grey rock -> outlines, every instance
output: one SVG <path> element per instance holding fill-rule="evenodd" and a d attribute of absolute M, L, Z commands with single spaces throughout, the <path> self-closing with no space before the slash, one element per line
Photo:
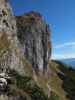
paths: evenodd
<path fill-rule="evenodd" d="M 6 72 L 9 68 L 17 70 L 18 72 L 22 74 L 26 72 L 24 72 L 24 67 L 21 61 L 21 57 L 23 56 L 19 46 L 20 46 L 19 42 L 17 38 L 17 30 L 15 17 L 13 15 L 12 9 L 8 1 L 10 0 L 0 0 L 0 73 L 2 72 Z"/>
<path fill-rule="evenodd" d="M 16 17 L 17 29 L 17 35 L 21 45 L 22 45 L 22 48 L 24 52 L 24 54 L 27 59 L 32 65 L 36 72 L 41 71 L 41 72 L 45 72 L 47 71 L 48 61 L 51 55 L 51 47 L 50 36 L 50 32 L 49 27 L 44 20 L 41 15 L 37 12 L 31 11 L 33 12 L 30 12 L 22 16 L 18 16 Z"/>

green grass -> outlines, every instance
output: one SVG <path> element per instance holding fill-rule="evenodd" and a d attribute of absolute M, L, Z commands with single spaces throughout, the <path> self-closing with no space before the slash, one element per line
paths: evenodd
<path fill-rule="evenodd" d="M 63 85 L 62 81 L 63 82 L 60 78 L 57 73 L 59 69 L 58 68 L 59 64 L 53 61 L 52 60 L 49 64 L 50 66 L 50 70 L 51 68 L 53 72 L 50 76 L 50 85 L 52 89 L 53 92 L 58 95 L 60 99 L 58 100 L 67 100 L 67 98 L 66 98 L 64 89 L 62 87 L 62 83 Z"/>
<path fill-rule="evenodd" d="M 32 99 L 29 100 L 59 100 L 60 100 L 58 96 L 54 93 L 52 92 L 51 96 L 49 99 L 48 97 L 44 92 L 42 88 L 40 88 L 32 78 L 33 77 L 22 76 L 18 74 L 18 73 L 13 71 L 14 75 L 13 73 L 14 80 L 15 78 L 15 82 L 12 86 L 11 84 L 11 87 L 16 89 L 16 92 L 14 90 L 14 93 L 17 93 L 18 91 L 21 95 L 22 92 L 24 96 L 25 93 L 27 97 Z M 30 99 L 26 99 L 28 100 Z M 19 92 L 19 91 L 20 91 L 21 92 Z"/>
<path fill-rule="evenodd" d="M 48 100 L 48 98 L 44 93 L 40 87 L 38 87 L 34 80 L 30 77 L 24 76 L 22 76 L 17 73 L 16 74 L 15 76 L 16 80 L 16 86 L 20 89 L 21 89 L 29 94 L 29 95 L 32 99 L 33 100 Z"/>
<path fill-rule="evenodd" d="M 53 71 L 54 70 L 55 75 L 52 75 L 51 78 L 51 83 L 50 83 L 53 90 L 57 92 L 56 93 L 61 97 L 65 97 L 61 100 L 65 100 L 63 99 L 68 100 L 74 100 L 75 98 L 75 70 L 73 69 L 68 65 L 64 64 L 59 61 L 51 61 L 50 65 L 50 69 L 51 67 Z"/>

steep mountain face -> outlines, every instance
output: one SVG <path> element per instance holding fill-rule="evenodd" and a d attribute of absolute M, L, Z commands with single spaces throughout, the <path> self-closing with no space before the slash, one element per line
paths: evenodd
<path fill-rule="evenodd" d="M 26 58 L 32 65 L 36 72 L 40 71 L 39 70 L 43 72 L 47 72 L 48 61 L 50 53 L 49 48 L 51 47 L 50 43 L 49 38 L 50 33 L 49 32 L 48 25 L 43 21 L 41 16 L 39 13 L 33 12 L 27 14 L 24 16 L 15 18 L 18 20 L 17 21 L 17 28 L 16 25 L 16 20 L 12 13 L 12 10 L 8 2 L 8 0 L 0 0 L 0 100 L 48 100 L 48 90 L 50 94 L 50 89 L 49 85 L 44 83 L 45 82 L 45 78 L 41 80 L 40 76 L 39 75 L 37 76 L 33 75 L 33 71 L 32 68 L 25 59 Z M 47 91 L 46 94 L 44 91 L 45 89 L 41 89 L 41 85 L 42 87 L 45 86 L 45 87 Z M 35 82 L 35 80 L 36 78 L 37 82 Z M 41 81 L 42 84 L 40 84 Z M 43 78 L 42 75 L 41 77 Z M 17 29 L 18 27 L 18 31 Z M 35 79 L 33 78 L 35 77 Z M 26 18 L 28 19 L 25 19 Z"/>
<path fill-rule="evenodd" d="M 9 68 L 14 69 L 20 72 L 21 74 L 23 71 L 23 66 L 20 59 L 21 58 L 21 54 L 22 54 L 20 50 L 19 43 L 17 37 L 17 33 L 16 29 L 17 30 L 16 26 L 16 22 L 14 17 L 12 13 L 12 10 L 8 2 L 8 0 L 0 0 L 0 72 L 6 72 Z"/>
<path fill-rule="evenodd" d="M 17 28 L 18 30 L 17 35 L 23 50 L 24 54 L 26 58 L 32 65 L 36 72 L 40 72 L 39 71 L 43 72 L 47 71 L 48 61 L 51 55 L 51 47 L 50 36 L 50 32 L 49 27 L 43 19 L 41 15 L 37 12 L 31 11 L 31 12 L 24 14 L 26 15 L 21 16 L 17 16 L 16 18 Z"/>
<path fill-rule="evenodd" d="M 15 91 L 13 88 L 10 88 L 15 86 L 11 86 L 9 85 L 14 85 L 10 82 L 13 81 L 13 83 L 16 82 L 12 80 L 15 79 L 11 74 L 12 74 L 11 71 L 11 70 L 15 70 L 20 74 L 24 75 L 25 73 L 25 71 L 24 66 L 22 62 L 23 58 L 23 55 L 21 51 L 19 46 L 20 46 L 19 42 L 17 38 L 17 33 L 16 22 L 14 17 L 12 13 L 12 10 L 8 2 L 8 0 L 0 0 L 0 100 L 25 100 L 26 98 L 26 96 L 22 97 L 24 98 L 20 97 L 23 95 L 19 95 L 22 93 L 18 93 L 20 92 L 16 89 Z M 16 94 L 13 94 L 14 93 Z"/>

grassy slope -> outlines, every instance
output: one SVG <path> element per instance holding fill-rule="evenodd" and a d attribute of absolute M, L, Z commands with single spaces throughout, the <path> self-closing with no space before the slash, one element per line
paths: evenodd
<path fill-rule="evenodd" d="M 50 69 L 48 74 L 46 75 L 48 76 L 40 75 L 42 76 L 34 74 L 33 73 L 33 77 L 31 76 L 32 77 L 28 77 L 30 76 L 29 74 L 27 78 L 27 76 L 22 77 L 24 76 L 19 76 L 17 73 L 17 77 L 15 74 L 16 77 L 17 85 L 16 84 L 17 88 L 21 89 L 25 94 L 26 92 L 26 96 L 30 98 L 32 100 L 36 100 L 34 99 L 39 100 L 37 99 L 42 100 L 48 100 L 47 96 L 46 93 L 48 93 L 47 84 L 47 82 L 50 86 L 52 90 L 52 93 L 54 93 L 52 98 L 52 95 L 51 98 L 49 100 L 74 100 L 75 96 L 75 85 L 74 87 L 75 83 L 75 71 L 70 68 L 65 67 L 67 66 L 67 65 L 60 63 L 62 62 L 56 61 L 51 61 L 50 64 Z M 35 75 L 36 79 L 34 77 Z"/>
<path fill-rule="evenodd" d="M 68 100 L 66 99 L 70 100 L 75 100 L 75 70 L 74 70 L 71 68 L 66 67 L 69 65 L 66 65 L 58 61 L 51 61 L 50 65 L 50 69 L 51 67 L 54 72 L 55 73 L 51 75 L 51 83 L 50 83 L 53 90 L 54 91 L 62 98 L 59 100 Z M 65 97 L 66 95 L 66 98 Z"/>
<path fill-rule="evenodd" d="M 58 76 L 57 74 L 58 70 L 58 66 L 59 64 L 52 61 L 50 63 L 50 68 L 51 68 L 53 72 L 50 76 L 50 85 L 52 89 L 52 91 L 54 91 L 58 96 L 59 94 L 60 100 L 67 100 L 64 94 L 65 94 L 64 89 L 63 91 L 61 84 L 62 86 L 62 81 Z"/>
<path fill-rule="evenodd" d="M 33 79 L 36 83 L 45 93 L 46 95 L 48 93 L 48 89 L 47 84 L 49 84 L 49 85 L 52 90 L 52 92 L 59 96 L 59 99 L 56 100 L 74 100 L 75 96 L 74 98 L 74 90 L 75 92 L 74 87 L 75 73 L 75 71 L 70 69 L 65 66 L 68 66 L 57 61 L 51 61 L 49 64 L 50 70 L 49 68 L 49 73 L 45 76 L 33 74 Z M 35 78 L 36 76 L 36 80 Z M 73 88 L 73 92 L 72 90 Z M 69 88 L 70 87 L 72 88 Z"/>

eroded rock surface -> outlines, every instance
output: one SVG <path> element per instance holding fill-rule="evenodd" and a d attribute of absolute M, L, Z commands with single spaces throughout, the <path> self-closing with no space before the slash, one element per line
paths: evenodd
<path fill-rule="evenodd" d="M 9 4 L 9 2 L 8 2 L 9 0 L 0 0 L 0 72 L 6 72 L 9 68 L 17 70 L 19 73 L 24 73 L 24 67 L 21 61 L 21 56 L 23 56 L 19 46 L 19 42 L 17 38 L 17 33 L 16 29 L 17 31 L 15 17 L 13 15 L 11 7 Z"/>
<path fill-rule="evenodd" d="M 18 38 L 22 46 L 23 51 L 25 56 L 27 59 L 32 65 L 36 72 L 40 71 L 43 72 L 47 71 L 48 61 L 51 55 L 51 47 L 50 36 L 50 32 L 49 27 L 43 19 L 41 15 L 40 14 L 40 13 L 32 11 L 22 16 L 17 16 L 16 19 L 17 26 L 18 32 L 17 31 Z"/>

